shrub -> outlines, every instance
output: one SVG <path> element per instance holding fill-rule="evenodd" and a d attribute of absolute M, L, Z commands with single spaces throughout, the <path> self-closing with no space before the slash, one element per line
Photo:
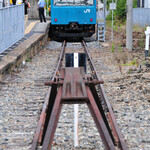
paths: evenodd
<path fill-rule="evenodd" d="M 116 10 L 114 10 L 114 20 L 121 20 L 123 23 L 126 19 L 126 6 L 127 0 L 117 0 L 117 3 Z M 137 6 L 137 0 L 133 0 L 133 7 L 136 8 Z M 109 4 L 112 3 L 112 0 L 107 0 L 107 8 L 109 8 Z M 112 17 L 112 12 L 108 15 L 107 19 L 110 20 L 112 19 L 111 15 Z"/>

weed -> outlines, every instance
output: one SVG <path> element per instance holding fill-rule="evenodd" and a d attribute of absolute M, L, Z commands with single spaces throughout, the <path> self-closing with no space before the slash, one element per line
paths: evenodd
<path fill-rule="evenodd" d="M 142 38 L 139 42 L 140 51 L 141 50 L 143 50 L 144 44 L 144 37 L 142 35 Z"/>
<path fill-rule="evenodd" d="M 143 62 L 142 63 L 143 66 L 147 64 L 146 63 L 145 61 Z"/>
<path fill-rule="evenodd" d="M 112 43 L 111 52 L 114 52 L 115 50 L 115 46 L 113 41 Z"/>
<path fill-rule="evenodd" d="M 135 59 L 133 59 L 132 62 L 124 64 L 123 65 L 123 66 L 127 66 L 138 65 L 140 63 Z"/>
<path fill-rule="evenodd" d="M 29 62 L 31 62 L 31 60 L 32 59 L 28 58 L 24 61 Z"/>
<path fill-rule="evenodd" d="M 141 29 L 142 28 L 138 25 L 134 25 L 133 27 L 133 31 L 140 31 Z"/>
<path fill-rule="evenodd" d="M 114 27 L 114 31 L 118 32 L 116 31 L 118 31 L 118 26 L 116 24 Z"/>
<path fill-rule="evenodd" d="M 121 63 L 121 59 L 120 55 L 117 54 L 116 56 L 116 53 L 114 53 L 114 58 L 117 63 L 117 65 L 119 68 L 120 73 L 122 74 L 122 68 Z"/>
<path fill-rule="evenodd" d="M 130 69 L 128 70 L 128 74 L 130 74 L 134 71 L 131 69 Z"/>
<path fill-rule="evenodd" d="M 137 58 L 136 63 L 137 67 L 139 67 L 139 60 Z"/>
<path fill-rule="evenodd" d="M 107 20 L 106 22 L 106 26 L 111 27 L 111 21 Z"/>
<path fill-rule="evenodd" d="M 120 54 L 122 51 L 122 47 L 120 42 L 119 44 L 119 49 L 118 50 Z"/>
<path fill-rule="evenodd" d="M 123 53 L 122 56 L 122 60 L 123 64 L 126 64 L 128 59 L 128 58 L 127 54 Z"/>
<path fill-rule="evenodd" d="M 119 64 L 121 61 L 120 57 L 115 57 L 116 62 Z"/>
<path fill-rule="evenodd" d="M 133 59 L 131 63 L 132 65 L 136 65 L 137 64 L 137 60 L 135 59 Z"/>
<path fill-rule="evenodd" d="M 122 75 L 122 67 L 123 66 L 119 65 L 119 70 Z"/>

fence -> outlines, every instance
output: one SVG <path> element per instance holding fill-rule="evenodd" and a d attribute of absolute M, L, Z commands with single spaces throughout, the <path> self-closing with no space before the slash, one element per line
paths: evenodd
<path fill-rule="evenodd" d="M 133 25 L 138 25 L 142 27 L 144 27 L 150 25 L 150 8 L 134 8 L 133 11 Z"/>
<path fill-rule="evenodd" d="M 0 53 L 15 43 L 19 40 L 24 36 L 24 29 L 25 31 L 24 22 L 24 5 L 22 4 L 23 5 L 18 5 L 7 7 L 5 7 L 0 9 Z"/>

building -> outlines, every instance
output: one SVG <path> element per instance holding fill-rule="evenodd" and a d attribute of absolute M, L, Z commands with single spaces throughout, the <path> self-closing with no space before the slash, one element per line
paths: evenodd
<path fill-rule="evenodd" d="M 150 0 L 137 0 L 137 7 L 144 8 L 150 8 Z"/>

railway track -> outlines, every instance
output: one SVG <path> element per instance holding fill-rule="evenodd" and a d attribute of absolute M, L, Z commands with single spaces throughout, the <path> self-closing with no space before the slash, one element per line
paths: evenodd
<path fill-rule="evenodd" d="M 41 80 L 46 77 L 48 79 L 52 78 L 56 68 L 61 49 L 61 43 L 52 41 L 31 60 L 27 61 L 25 66 L 22 66 L 9 74 L 0 84 L 0 131 L 1 129 L 0 138 L 0 150 L 26 150 L 31 149 L 33 139 L 45 97 L 49 87 L 47 86 L 37 86 L 35 81 L 40 80 L 44 83 L 45 79 Z M 149 98 L 144 93 L 149 86 L 149 72 L 143 70 L 140 74 L 135 72 L 130 74 L 126 73 L 130 67 L 124 67 L 124 71 L 125 79 L 122 80 L 122 75 L 113 61 L 113 55 L 108 48 L 99 48 L 96 42 L 89 42 L 91 43 L 86 43 L 95 66 L 100 76 L 102 76 L 105 82 L 104 87 L 110 102 L 114 109 L 115 116 L 119 125 L 125 140 L 126 140 L 129 149 L 142 149 L 146 150 L 150 149 L 149 140 Z M 73 105 L 65 104 L 62 109 L 52 145 L 52 150 L 63 149 L 67 150 L 72 149 L 84 149 L 103 150 L 105 149 L 92 117 L 87 106 L 83 104 L 79 104 L 79 147 L 74 148 L 74 144 L 73 133 L 74 135 L 73 126 L 74 118 L 73 113 L 74 109 Z M 79 43 L 67 43 L 65 53 L 84 52 L 83 46 Z M 92 74 L 89 64 L 87 62 L 87 75 L 91 76 Z M 62 67 L 65 67 L 65 59 L 62 64 Z M 134 80 L 137 83 L 131 84 Z M 99 88 L 97 85 L 97 91 L 99 92 Z M 38 149 L 43 148 L 38 145 Z M 136 68 L 136 66 L 132 66 L 132 68 Z"/>
<path fill-rule="evenodd" d="M 125 150 L 127 147 L 117 124 L 111 107 L 108 101 L 103 87 L 101 78 L 99 77 L 90 55 L 87 48 L 86 43 L 82 40 L 82 44 L 84 51 L 86 54 L 89 66 L 91 68 L 91 72 L 92 76 L 90 77 L 86 76 L 84 77 L 78 74 L 82 69 L 80 71 L 77 69 L 74 74 L 74 68 L 70 68 L 69 73 L 66 68 L 62 69 L 62 67 L 64 64 L 64 54 L 66 53 L 65 49 L 66 45 L 66 41 L 63 41 L 62 48 L 56 69 L 51 81 L 45 83 L 46 85 L 50 85 L 48 92 L 45 98 L 44 103 L 36 131 L 33 141 L 31 150 L 40 149 L 46 150 L 50 149 L 53 144 L 54 146 L 53 139 L 61 109 L 62 107 L 62 103 L 87 103 L 88 106 L 94 119 L 102 139 L 104 145 L 106 149 L 112 149 L 112 150 L 116 148 Z M 75 96 L 71 96 L 67 94 L 63 94 L 66 88 L 63 88 L 69 84 L 68 82 L 69 78 L 73 78 L 68 75 L 71 71 L 74 78 L 82 78 L 80 82 L 81 82 L 82 86 L 80 93 L 81 97 Z M 96 88 L 95 88 L 94 84 L 97 84 Z M 72 101 L 67 100 L 72 98 Z M 96 92 L 98 88 L 99 93 Z M 41 144 L 42 146 L 37 147 Z M 65 92 L 68 93 L 68 91 Z M 87 91 L 87 96 L 86 94 Z"/>

